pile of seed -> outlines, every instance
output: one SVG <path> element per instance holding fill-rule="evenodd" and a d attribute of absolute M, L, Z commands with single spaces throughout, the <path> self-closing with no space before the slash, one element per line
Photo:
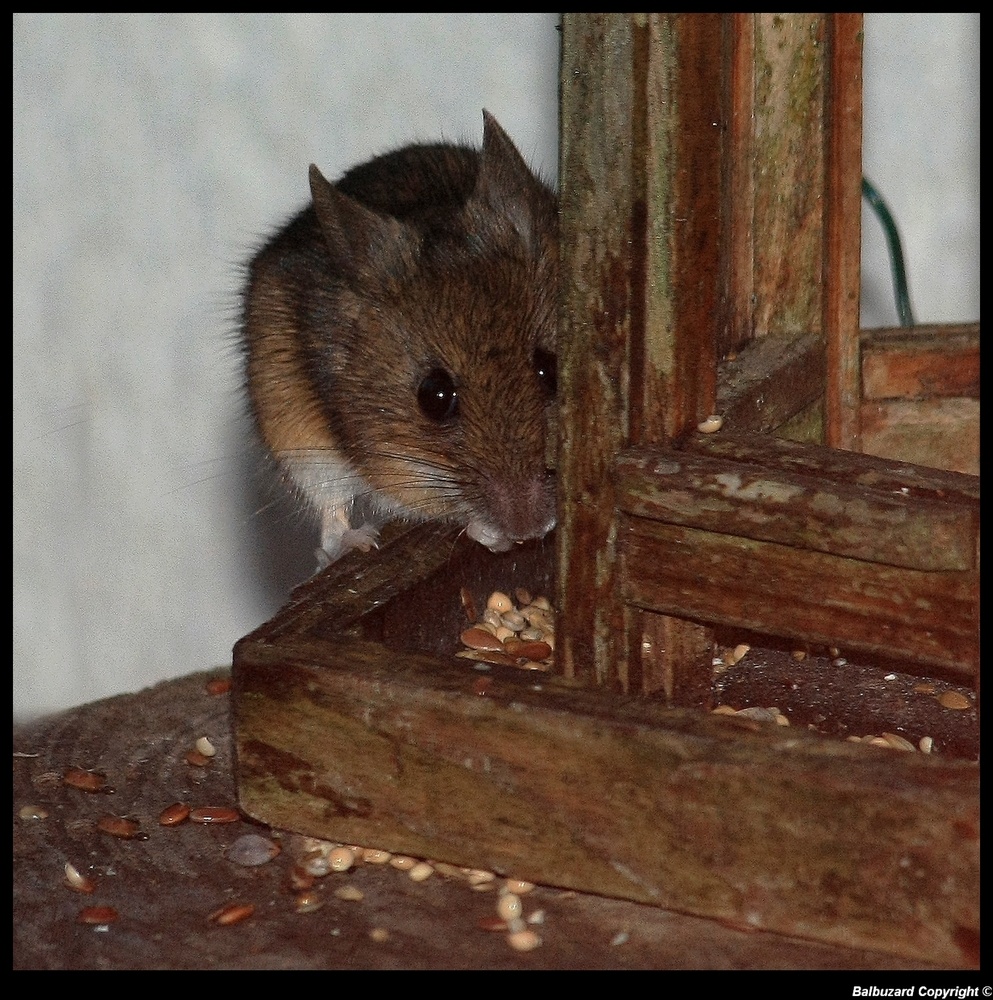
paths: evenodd
<path fill-rule="evenodd" d="M 515 592 L 516 603 L 506 592 L 494 591 L 488 598 L 482 615 L 477 614 L 473 599 L 467 590 L 461 591 L 462 602 L 471 625 L 460 634 L 461 641 L 466 648 L 455 655 L 484 664 L 506 665 L 528 670 L 545 671 L 552 669 L 554 646 L 554 612 L 548 599 L 542 596 L 534 597 L 525 588 L 518 588 Z"/>
<path fill-rule="evenodd" d="M 365 864 L 384 865 L 406 873 L 411 880 L 420 882 L 437 875 L 463 882 L 473 891 L 496 893 L 495 913 L 478 921 L 478 929 L 506 933 L 509 946 L 518 951 L 531 951 L 541 945 L 541 937 L 533 927 L 544 923 L 544 910 L 537 909 L 525 916 L 522 898 L 535 888 L 533 883 L 513 878 L 499 879 L 494 872 L 420 859 L 379 849 L 343 844 L 305 837 L 300 839 L 297 861 L 290 875 L 290 886 L 297 891 L 296 906 L 298 912 L 309 912 L 322 906 L 321 897 L 313 890 L 316 880 L 335 873 L 343 873 Z M 351 883 L 345 883 L 334 890 L 334 895 L 341 900 L 361 901 L 364 893 Z"/>

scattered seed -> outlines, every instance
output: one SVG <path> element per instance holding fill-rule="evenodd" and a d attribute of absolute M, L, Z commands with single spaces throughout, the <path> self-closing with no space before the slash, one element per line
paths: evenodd
<path fill-rule="evenodd" d="M 532 603 L 532 594 L 525 588 L 520 587 L 515 589 L 515 596 L 520 607 L 524 607 Z"/>
<path fill-rule="evenodd" d="M 369 932 L 369 936 L 375 943 L 383 943 L 389 939 L 390 935 L 388 930 L 382 927 L 371 928 Z"/>
<path fill-rule="evenodd" d="M 96 824 L 97 829 L 106 834 L 122 839 L 147 839 L 148 835 L 141 832 L 139 822 L 131 818 L 112 815 L 105 815 L 98 820 Z"/>
<path fill-rule="evenodd" d="M 629 939 L 629 933 L 623 930 L 618 932 L 617 932 L 611 940 L 610 944 L 613 946 L 617 946 L 625 944 Z"/>
<path fill-rule="evenodd" d="M 29 821 L 42 820 L 47 818 L 49 814 L 47 810 L 41 806 L 33 804 L 23 805 L 19 810 L 18 815 L 21 820 Z"/>
<path fill-rule="evenodd" d="M 416 864 L 407 872 L 410 879 L 416 882 L 424 881 L 434 873 L 434 869 L 432 865 L 424 860 Z"/>
<path fill-rule="evenodd" d="M 236 822 L 241 818 L 239 811 L 231 807 L 213 806 L 205 806 L 192 809 L 189 815 L 190 822 L 205 824 L 220 824 Z"/>
<path fill-rule="evenodd" d="M 74 767 L 67 770 L 63 776 L 63 782 L 68 786 L 90 793 L 97 793 L 112 794 L 115 790 L 108 787 L 106 775 L 99 772 Z"/>
<path fill-rule="evenodd" d="M 793 659 L 799 662 L 804 660 L 808 653 L 804 650 L 794 650 L 791 655 L 792 655 Z"/>
<path fill-rule="evenodd" d="M 943 707 L 954 710 L 962 710 L 970 708 L 972 704 L 970 700 L 958 691 L 950 690 L 941 694 L 937 699 Z"/>
<path fill-rule="evenodd" d="M 328 854 L 328 863 L 331 871 L 340 872 L 348 870 L 355 862 L 356 856 L 351 848 L 342 846 L 334 849 Z"/>
<path fill-rule="evenodd" d="M 511 947 L 518 951 L 525 952 L 533 950 L 540 946 L 542 942 L 540 936 L 534 931 L 530 929 L 524 929 L 509 934 L 507 940 Z"/>
<path fill-rule="evenodd" d="M 302 891 L 297 894 L 294 901 L 296 911 L 300 913 L 306 913 L 315 911 L 323 906 L 324 902 L 319 893 L 311 891 Z"/>
<path fill-rule="evenodd" d="M 81 874 L 71 863 L 67 862 L 64 867 L 65 877 L 65 884 L 74 891 L 86 894 L 92 894 L 95 889 L 95 884 L 92 879 Z"/>
<path fill-rule="evenodd" d="M 175 826 L 184 822 L 190 815 L 190 807 L 187 803 L 177 802 L 164 809 L 159 817 L 159 824 L 165 826 Z"/>
<path fill-rule="evenodd" d="M 712 414 L 703 421 L 698 424 L 697 428 L 701 433 L 710 434 L 720 430 L 723 425 L 723 419 L 720 415 Z"/>
<path fill-rule="evenodd" d="M 216 753 L 216 749 L 206 735 L 197 739 L 195 746 L 196 751 L 205 757 L 213 757 Z"/>
<path fill-rule="evenodd" d="M 258 834 L 249 833 L 239 837 L 225 850 L 225 857 L 233 863 L 246 867 L 255 867 L 265 864 L 277 857 L 281 851 L 281 846 L 274 841 Z"/>
<path fill-rule="evenodd" d="M 83 908 L 77 916 L 77 921 L 84 924 L 93 925 L 101 925 L 113 923 L 118 919 L 118 912 L 113 907 L 107 906 L 92 906 Z"/>
<path fill-rule="evenodd" d="M 930 736 L 923 736 L 918 745 L 921 752 L 926 753 L 931 753 L 933 748 L 933 738 Z"/>
<path fill-rule="evenodd" d="M 738 711 L 731 706 L 722 704 L 714 708 L 711 714 L 728 715 L 735 715 Z"/>
<path fill-rule="evenodd" d="M 392 856 L 390 852 L 382 850 L 368 848 L 363 850 L 361 859 L 365 862 L 375 864 L 385 864 L 389 862 Z"/>
<path fill-rule="evenodd" d="M 523 910 L 523 906 L 519 897 L 515 893 L 507 892 L 499 897 L 497 904 L 497 911 L 501 918 L 508 921 L 522 916 Z"/>
<path fill-rule="evenodd" d="M 504 884 L 506 890 L 511 893 L 519 895 L 523 895 L 529 893 L 535 888 L 534 883 L 518 879 L 508 878 Z"/>
<path fill-rule="evenodd" d="M 339 899 L 346 901 L 361 901 L 364 897 L 364 893 L 353 885 L 349 884 L 335 888 L 334 895 Z"/>
<path fill-rule="evenodd" d="M 904 751 L 915 751 L 914 745 L 898 734 L 885 732 L 881 734 L 883 738 L 892 748 Z"/>
<path fill-rule="evenodd" d="M 412 857 L 401 855 L 393 855 L 389 860 L 389 864 L 393 867 L 403 871 L 410 871 L 417 864 L 417 860 Z"/>
<path fill-rule="evenodd" d="M 222 926 L 230 926 L 244 921 L 251 917 L 255 910 L 255 905 L 248 903 L 229 903 L 210 914 L 207 919 Z"/>

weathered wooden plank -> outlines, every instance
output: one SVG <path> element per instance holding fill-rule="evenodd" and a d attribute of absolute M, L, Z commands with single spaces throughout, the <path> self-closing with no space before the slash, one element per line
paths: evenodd
<path fill-rule="evenodd" d="M 955 397 L 979 398 L 980 368 L 979 324 L 969 324 L 864 330 L 861 335 L 862 398 L 866 401 L 873 400 Z"/>
<path fill-rule="evenodd" d="M 778 468 L 665 449 L 631 449 L 618 458 L 618 505 L 624 512 L 665 522 L 854 559 L 926 571 L 967 571 L 975 568 L 979 504 L 920 498 L 900 491 L 848 484 L 824 475 L 792 473 Z"/>
<path fill-rule="evenodd" d="M 803 334 L 812 331 L 822 333 L 825 201 L 824 196 L 825 161 L 824 118 L 828 44 L 827 14 L 809 13 L 783 15 L 762 13 L 754 16 L 754 135 L 751 156 L 754 201 L 752 222 L 754 283 L 753 328 L 755 336 Z"/>
<path fill-rule="evenodd" d="M 928 572 L 889 566 L 634 517 L 625 517 L 619 538 L 625 598 L 641 607 L 702 622 L 734 625 L 757 633 L 822 644 L 903 661 L 909 673 L 938 668 L 975 682 L 979 668 L 978 571 Z"/>
<path fill-rule="evenodd" d="M 695 433 L 679 443 L 681 447 L 699 454 L 809 475 L 822 476 L 870 489 L 895 492 L 908 492 L 920 498 L 979 504 L 980 484 L 978 477 L 957 472 L 910 464 L 904 460 L 870 456 L 762 435 L 727 433 L 723 432 L 710 435 Z"/>
<path fill-rule="evenodd" d="M 858 746 L 753 722 L 665 709 L 640 699 L 618 699 L 546 678 L 540 686 L 517 672 L 493 671 L 485 696 L 479 696 L 475 671 L 423 656 L 398 655 L 385 662 L 379 646 L 352 639 L 273 646 L 248 638 L 236 650 L 234 688 L 240 804 L 248 814 L 271 825 L 343 842 L 358 843 L 644 902 L 727 921 L 956 965 L 973 965 L 978 953 L 978 766 Z"/>
<path fill-rule="evenodd" d="M 712 61 L 724 45 L 725 21 L 719 14 L 581 14 L 563 17 L 561 196 L 562 256 L 562 305 L 560 323 L 560 515 L 562 552 L 558 586 L 563 640 L 560 650 L 564 672 L 629 685 L 635 673 L 644 691 L 664 686 L 672 664 L 628 661 L 648 648 L 638 630 L 693 628 L 679 624 L 668 626 L 626 618 L 616 596 L 611 474 L 614 454 L 628 441 L 666 441 L 712 412 L 716 374 L 715 344 L 721 281 L 721 142 L 723 79 Z M 696 649 L 696 644 L 667 644 L 668 651 Z"/>
<path fill-rule="evenodd" d="M 821 327 L 825 336 L 828 378 L 826 382 L 824 442 L 832 447 L 859 450 L 861 433 L 859 421 L 860 373 L 859 339 L 861 270 L 862 85 L 862 48 L 863 18 L 861 13 L 828 13 L 827 22 L 826 97 L 824 111 L 825 144 L 824 213 L 824 289 Z"/>
<path fill-rule="evenodd" d="M 826 372 L 823 338 L 815 333 L 794 338 L 778 337 L 757 338 L 724 360 L 719 367 L 716 406 L 715 412 L 721 415 L 727 428 L 736 432 L 766 433 L 775 431 L 824 395 Z"/>
<path fill-rule="evenodd" d="M 863 449 L 866 453 L 892 460 L 962 473 L 978 478 L 980 470 L 980 400 L 960 397 L 913 400 L 870 400 L 862 404 Z"/>

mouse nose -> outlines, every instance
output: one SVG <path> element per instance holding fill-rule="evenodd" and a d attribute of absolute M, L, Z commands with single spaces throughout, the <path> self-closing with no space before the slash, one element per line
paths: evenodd
<path fill-rule="evenodd" d="M 554 526 L 556 521 L 555 502 L 555 475 L 551 470 L 544 470 L 540 473 L 520 480 L 492 482 L 490 492 L 492 519 L 502 535 L 509 541 L 518 542 L 544 537 Z"/>

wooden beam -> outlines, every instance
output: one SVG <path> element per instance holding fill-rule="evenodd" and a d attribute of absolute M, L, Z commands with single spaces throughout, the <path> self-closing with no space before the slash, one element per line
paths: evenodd
<path fill-rule="evenodd" d="M 717 918 L 745 928 L 772 930 L 962 967 L 977 962 L 979 906 L 979 768 L 974 764 L 832 741 L 766 723 L 664 708 L 646 701 L 571 689 L 567 682 L 493 668 L 484 696 L 475 685 L 480 675 L 462 665 L 416 654 L 384 655 L 381 645 L 343 637 L 333 642 L 303 636 L 274 645 L 250 636 L 236 648 L 234 681 L 239 799 L 242 809 L 265 824 L 339 842 L 369 846 Z"/>

